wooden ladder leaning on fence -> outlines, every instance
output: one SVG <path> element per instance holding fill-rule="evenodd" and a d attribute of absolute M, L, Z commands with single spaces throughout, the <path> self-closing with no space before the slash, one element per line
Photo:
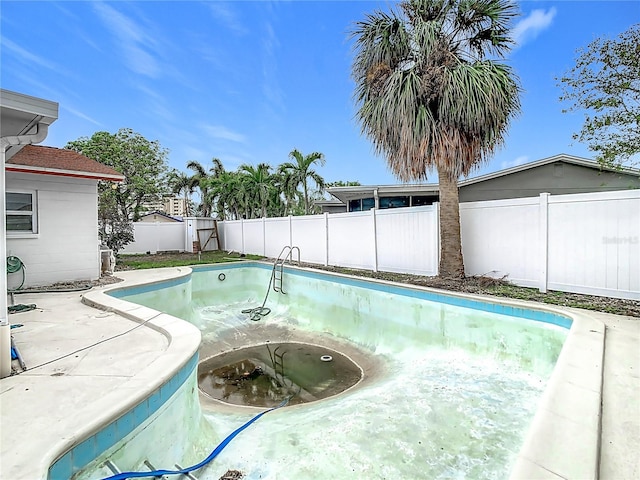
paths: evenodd
<path fill-rule="evenodd" d="M 207 251 L 207 247 L 211 241 L 215 241 L 215 248 L 211 247 L 208 251 L 220 251 L 220 245 L 217 224 L 217 220 L 213 220 L 213 227 L 209 228 L 201 228 L 197 229 L 197 235 L 198 239 L 197 246 L 197 251 L 200 252 Z M 201 233 L 204 233 L 204 236 L 206 239 L 203 244 Z M 207 232 L 209 232 L 207 236 Z"/>

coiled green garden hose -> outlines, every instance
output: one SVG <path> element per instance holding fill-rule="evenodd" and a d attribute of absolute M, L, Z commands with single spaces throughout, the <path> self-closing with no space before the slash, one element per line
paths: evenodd
<path fill-rule="evenodd" d="M 21 259 L 15 256 L 10 256 L 6 258 L 7 270 L 7 274 L 17 273 L 18 271 L 22 271 L 22 279 L 21 284 L 14 290 L 18 290 L 22 288 L 25 282 L 25 266 Z"/>

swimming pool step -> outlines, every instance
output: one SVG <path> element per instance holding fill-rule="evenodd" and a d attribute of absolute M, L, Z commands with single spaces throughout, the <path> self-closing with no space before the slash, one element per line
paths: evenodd
<path fill-rule="evenodd" d="M 151 472 L 157 471 L 158 469 L 147 459 L 143 462 Z M 163 475 L 159 476 L 152 477 L 154 478 L 164 480 L 169 480 L 170 477 L 166 475 Z"/>
<path fill-rule="evenodd" d="M 192 474 L 190 473 L 185 473 L 181 475 L 180 478 L 186 478 L 190 480 L 197 480 L 199 479 Z M 183 467 L 176 463 L 175 466 L 178 470 L 183 470 Z"/>
<path fill-rule="evenodd" d="M 114 475 L 117 474 L 122 473 L 120 469 L 110 460 L 106 460 L 104 464 L 110 470 L 111 470 Z"/>
<path fill-rule="evenodd" d="M 104 464 L 115 475 L 122 473 L 115 463 L 110 460 L 106 460 Z M 192 474 L 187 472 L 180 475 L 178 478 L 185 478 L 189 480 L 197 480 L 199 479 Z M 160 470 L 154 466 L 149 460 L 145 459 L 143 463 L 152 472 Z M 152 477 L 154 478 L 164 480 L 168 480 L 171 478 L 166 475 Z M 177 470 L 183 470 L 183 467 L 176 463 L 174 465 Z"/>

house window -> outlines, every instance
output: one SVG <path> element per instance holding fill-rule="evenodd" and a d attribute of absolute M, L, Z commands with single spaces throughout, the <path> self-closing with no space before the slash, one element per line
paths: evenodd
<path fill-rule="evenodd" d="M 435 202 L 438 202 L 438 196 L 436 195 L 431 195 L 429 196 L 412 196 L 411 201 L 411 205 L 414 206 L 418 206 L 431 205 Z"/>
<path fill-rule="evenodd" d="M 379 203 L 381 209 L 395 208 L 404 207 L 409 207 L 409 196 L 397 196 L 395 197 L 381 197 Z"/>
<path fill-rule="evenodd" d="M 35 192 L 6 192 L 6 229 L 8 234 L 13 233 L 37 233 L 36 195 Z"/>
<path fill-rule="evenodd" d="M 360 199 L 356 199 L 358 200 L 350 200 L 349 203 L 349 210 L 350 212 L 361 211 L 362 209 L 362 204 Z"/>
<path fill-rule="evenodd" d="M 362 201 L 362 211 L 367 211 L 372 209 L 375 208 L 375 199 L 371 197 L 372 198 L 363 198 Z"/>
<path fill-rule="evenodd" d="M 372 196 L 371 198 L 367 198 L 354 200 L 349 200 L 349 212 L 361 211 L 372 210 L 375 206 L 375 200 Z"/>

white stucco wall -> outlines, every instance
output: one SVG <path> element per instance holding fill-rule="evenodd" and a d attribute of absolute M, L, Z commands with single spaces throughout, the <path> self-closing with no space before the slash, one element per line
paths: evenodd
<path fill-rule="evenodd" d="M 97 184 L 95 180 L 79 179 L 67 177 L 6 172 L 6 191 L 35 190 L 37 194 L 38 233 L 35 235 L 7 233 L 7 256 L 18 256 L 26 266 L 26 279 L 25 286 L 43 286 L 58 282 L 97 279 L 100 275 L 99 240 L 97 228 Z M 15 287 L 22 277 L 19 273 L 9 275 L 8 288 Z"/>

